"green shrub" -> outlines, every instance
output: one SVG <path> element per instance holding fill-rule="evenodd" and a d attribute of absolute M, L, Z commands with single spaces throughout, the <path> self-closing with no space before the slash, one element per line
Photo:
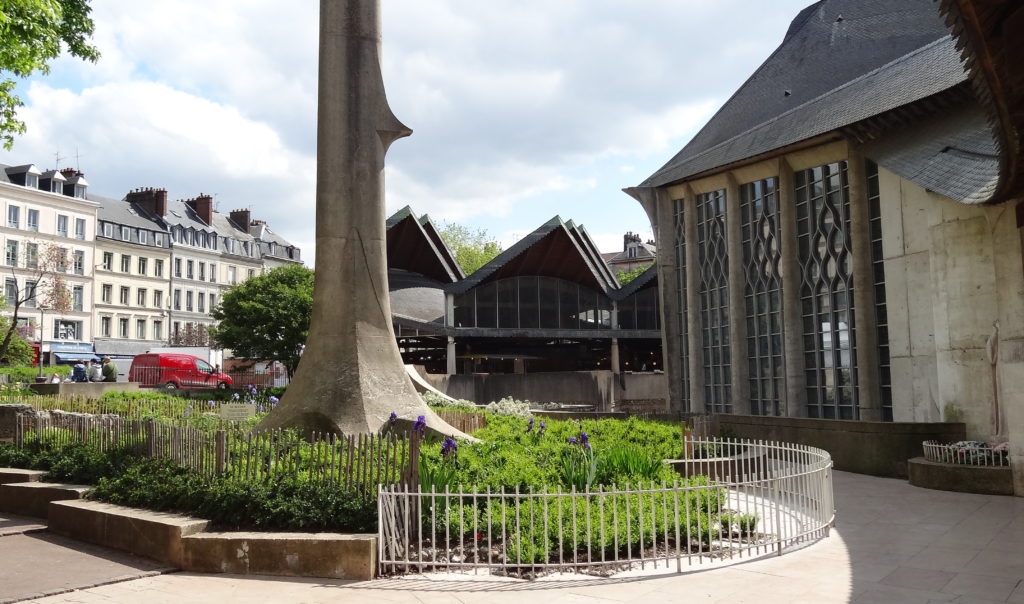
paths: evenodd
<path fill-rule="evenodd" d="M 0 367 L 0 374 L 7 374 L 10 382 L 31 383 L 35 383 L 36 378 L 39 374 L 39 368 L 31 366 L 12 366 L 8 367 Z M 43 366 L 43 376 L 49 376 L 55 373 L 65 377 L 70 374 L 72 367 L 67 365 L 57 365 L 51 367 Z"/>
<path fill-rule="evenodd" d="M 730 534 L 737 532 L 742 536 L 747 536 L 751 535 L 755 532 L 758 522 L 758 516 L 755 514 L 744 514 L 733 513 L 729 514 L 722 514 L 719 520 L 723 533 Z"/>
<path fill-rule="evenodd" d="M 449 409 L 461 409 L 477 412 L 479 411 L 479 407 L 471 401 L 463 399 L 451 399 L 433 392 L 428 391 L 421 394 L 421 397 L 428 406 Z"/>

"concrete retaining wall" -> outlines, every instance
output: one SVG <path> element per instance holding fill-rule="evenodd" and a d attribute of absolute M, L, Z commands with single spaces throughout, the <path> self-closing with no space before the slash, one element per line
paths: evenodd
<path fill-rule="evenodd" d="M 19 414 L 26 413 L 35 413 L 34 409 L 31 405 L 23 404 L 0 404 L 0 440 L 11 440 L 15 437 L 16 423 L 16 419 Z"/>
<path fill-rule="evenodd" d="M 375 577 L 377 561 L 376 535 L 324 533 L 294 533 L 206 532 L 208 521 L 182 515 L 141 510 L 99 502 L 82 500 L 50 503 L 49 528 L 54 533 L 161 561 L 190 572 L 214 572 L 362 580 L 369 580 Z"/>
<path fill-rule="evenodd" d="M 517 399 L 539 402 L 552 402 L 593 405 L 599 411 L 611 410 L 614 401 L 639 401 L 644 407 L 659 411 L 664 410 L 668 396 L 667 379 L 664 373 L 624 373 L 616 379 L 610 371 L 580 371 L 521 374 L 475 374 L 450 376 L 434 374 L 425 375 L 426 380 L 435 388 L 451 397 L 469 400 L 479 404 L 486 404 L 510 396 Z"/>
<path fill-rule="evenodd" d="M 975 466 L 956 464 L 948 464 L 929 461 L 920 456 L 909 460 L 908 464 L 910 484 L 920 487 L 939 490 L 996 495 L 1014 495 L 1014 488 L 1012 472 L 1010 466 L 996 467 Z"/>
<path fill-rule="evenodd" d="M 202 533 L 182 538 L 184 554 L 182 569 L 193 572 L 213 572 L 237 574 L 252 574 L 366 580 L 374 578 L 377 558 L 376 535 L 352 535 L 332 533 L 264 533 L 229 532 L 225 533 Z"/>
<path fill-rule="evenodd" d="M 81 499 L 91 487 L 84 485 L 75 485 L 24 481 L 19 483 L 11 483 L 0 485 L 0 511 L 10 512 L 14 514 L 47 519 L 50 502 Z"/>
<path fill-rule="evenodd" d="M 962 423 L 924 423 L 878 422 L 753 416 L 724 414 L 718 416 L 721 428 L 740 438 L 770 440 L 815 446 L 831 453 L 835 469 L 877 476 L 904 478 L 908 477 L 907 460 L 923 455 L 922 441 L 954 442 L 965 439 L 966 426 Z"/>
<path fill-rule="evenodd" d="M 107 391 L 139 391 L 139 382 L 112 382 L 108 383 L 100 382 L 77 383 L 73 382 L 63 382 L 56 384 L 30 384 L 29 386 L 36 394 L 43 395 L 81 396 L 91 398 L 97 398 Z"/>

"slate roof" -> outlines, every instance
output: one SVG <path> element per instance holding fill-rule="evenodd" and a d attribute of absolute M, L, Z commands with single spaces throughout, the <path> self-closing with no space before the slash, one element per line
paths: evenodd
<path fill-rule="evenodd" d="M 932 0 L 823 0 L 806 8 L 794 19 L 781 45 L 724 105 L 702 130 L 675 156 L 641 185 L 650 187 L 661 186 L 814 137 L 935 94 L 964 82 L 967 77 L 954 44 Z"/>
<path fill-rule="evenodd" d="M 515 274 L 551 276 L 581 283 L 606 294 L 619 289 L 619 284 L 598 250 L 584 230 L 571 222 L 565 223 L 558 215 L 531 232 L 466 278 L 447 287 L 448 291 L 458 294 L 466 292 L 483 283 Z M 541 250 L 540 254 L 532 253 Z"/>
<path fill-rule="evenodd" d="M 657 265 L 653 263 L 645 269 L 646 270 L 613 294 L 612 298 L 618 301 L 625 299 L 639 291 L 648 287 L 657 287 L 658 283 L 658 274 Z"/>
<path fill-rule="evenodd" d="M 984 111 L 980 106 L 973 104 L 919 122 L 909 127 L 867 144 L 863 149 L 864 154 L 887 169 L 920 185 L 926 189 L 964 203 L 973 204 L 988 202 L 994 193 L 1000 177 L 999 151 Z"/>
<path fill-rule="evenodd" d="M 166 232 L 166 224 L 158 218 L 151 215 L 136 204 L 87 193 L 87 200 L 99 202 L 98 215 L 98 220 L 154 231 Z M 102 236 L 101 229 L 97 236 Z"/>
<path fill-rule="evenodd" d="M 387 257 L 389 269 L 396 268 L 427 276 L 443 283 L 453 283 L 465 277 L 464 272 L 428 217 L 418 218 L 410 207 L 405 206 L 386 220 L 387 238 Z"/>

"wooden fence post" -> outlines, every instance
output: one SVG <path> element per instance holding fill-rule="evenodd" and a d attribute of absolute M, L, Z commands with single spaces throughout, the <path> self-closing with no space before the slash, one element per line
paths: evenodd
<path fill-rule="evenodd" d="M 156 457 L 157 441 L 156 421 L 152 419 L 146 419 L 147 449 L 147 457 L 151 459 Z"/>
<path fill-rule="evenodd" d="M 215 436 L 216 462 L 215 473 L 219 475 L 226 473 L 227 463 L 227 434 L 225 430 L 222 429 L 217 431 Z"/>

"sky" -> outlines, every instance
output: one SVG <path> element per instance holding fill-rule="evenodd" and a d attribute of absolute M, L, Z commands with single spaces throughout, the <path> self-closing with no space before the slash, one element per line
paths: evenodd
<path fill-rule="evenodd" d="M 385 161 L 387 213 L 407 205 L 439 222 L 455 222 L 485 231 L 507 247 L 557 214 L 585 226 L 603 252 L 620 251 L 626 230 L 652 237 L 646 213 L 621 189 L 639 184 L 677 152 L 781 42 L 790 20 L 811 0 L 487 0 L 383 0 L 383 77 L 392 111 L 414 134 L 393 144 Z M 95 42 L 103 56 L 94 64 L 65 56 L 53 62 L 51 72 L 18 82 L 18 92 L 26 104 L 18 113 L 29 129 L 10 151 L 0 149 L 0 163 L 82 169 L 93 193 L 120 200 L 133 187 L 163 187 L 173 200 L 211 193 L 220 212 L 244 207 L 302 249 L 307 263 L 314 263 L 318 2 L 255 0 L 176 0 L 172 2 L 92 0 Z"/>

